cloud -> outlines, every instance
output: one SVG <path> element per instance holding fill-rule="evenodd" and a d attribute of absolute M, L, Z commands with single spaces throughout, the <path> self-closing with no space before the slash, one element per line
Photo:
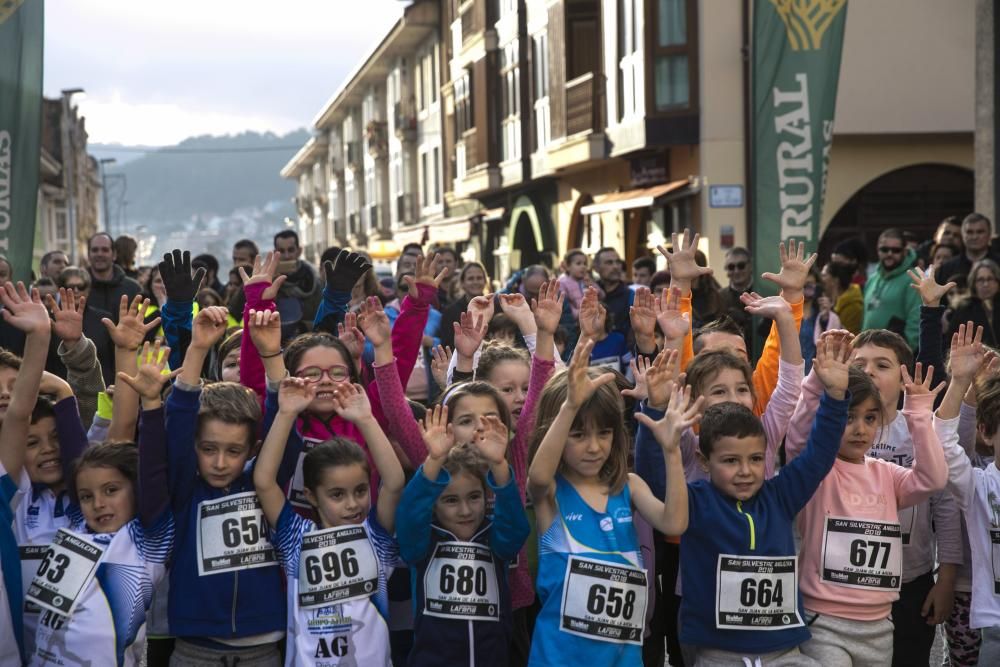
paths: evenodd
<path fill-rule="evenodd" d="M 258 0 L 183 0 L 144 2 L 129 0 L 50 0 L 46 5 L 45 92 L 54 98 L 62 88 L 82 87 L 88 92 L 77 99 L 86 118 L 91 141 L 163 145 L 192 135 L 236 133 L 248 129 L 282 132 L 307 125 L 334 91 L 401 15 L 406 3 L 395 0 L 326 0 L 283 0 L 279 3 Z"/>

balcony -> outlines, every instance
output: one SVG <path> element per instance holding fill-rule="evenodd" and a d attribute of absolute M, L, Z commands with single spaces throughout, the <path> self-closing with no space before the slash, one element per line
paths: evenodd
<path fill-rule="evenodd" d="M 387 130 L 387 123 L 384 121 L 371 120 L 367 125 L 365 129 L 365 142 L 370 156 L 376 160 L 385 158 L 388 153 Z"/>
<path fill-rule="evenodd" d="M 347 167 L 354 171 L 358 171 L 363 165 L 363 159 L 361 153 L 361 149 L 360 142 L 356 141 L 346 142 L 347 162 Z"/>
<path fill-rule="evenodd" d="M 372 204 L 368 206 L 368 233 L 373 233 L 378 231 L 381 229 L 380 222 L 380 215 L 379 206 L 376 204 Z"/>
<path fill-rule="evenodd" d="M 411 194 L 404 193 L 396 196 L 396 222 L 398 226 L 404 226 L 416 222 L 413 212 L 413 198 Z"/>
<path fill-rule="evenodd" d="M 347 218 L 347 236 L 357 236 L 360 232 L 360 224 L 359 213 L 355 212 L 349 214 Z"/>
<path fill-rule="evenodd" d="M 501 186 L 500 170 L 495 166 L 487 166 L 485 162 L 486 156 L 480 157 L 477 145 L 477 128 L 470 128 L 463 133 L 461 140 L 456 143 L 455 148 L 456 175 L 453 186 L 455 194 L 459 196 L 471 196 L 497 189 Z"/>
<path fill-rule="evenodd" d="M 462 44 L 468 42 L 470 38 L 484 30 L 483 18 L 475 0 L 471 0 L 466 2 L 460 10 L 460 17 Z"/>
<path fill-rule="evenodd" d="M 417 121 L 410 104 L 405 104 L 401 102 L 396 102 L 393 109 L 393 113 L 395 134 L 397 138 L 404 142 L 413 142 L 416 138 L 416 133 Z"/>
<path fill-rule="evenodd" d="M 603 76 L 590 72 L 578 77 L 565 84 L 566 98 L 566 132 L 568 136 L 584 132 L 603 132 L 602 109 Z"/>

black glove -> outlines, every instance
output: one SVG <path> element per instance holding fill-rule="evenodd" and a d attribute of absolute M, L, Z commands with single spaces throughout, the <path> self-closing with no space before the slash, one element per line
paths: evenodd
<path fill-rule="evenodd" d="M 163 261 L 158 264 L 159 272 L 169 301 L 193 301 L 206 274 L 205 268 L 199 268 L 192 276 L 190 252 L 176 249 L 169 253 L 165 254 Z"/>
<path fill-rule="evenodd" d="M 324 262 L 324 267 L 327 288 L 333 291 L 350 292 L 358 280 L 373 266 L 360 254 L 341 249 L 334 262 L 328 261 Z"/>

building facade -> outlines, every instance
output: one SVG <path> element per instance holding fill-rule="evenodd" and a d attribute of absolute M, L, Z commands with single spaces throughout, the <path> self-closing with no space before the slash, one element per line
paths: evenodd
<path fill-rule="evenodd" d="M 556 266 L 567 249 L 616 247 L 626 261 L 650 254 L 675 231 L 689 227 L 701 231 L 711 267 L 721 276 L 725 249 L 749 243 L 749 65 L 752 1 L 717 0 L 417 0 L 314 120 L 315 136 L 281 172 L 300 181 L 300 227 L 323 231 L 308 237 L 317 245 L 355 244 L 389 258 L 407 242 L 454 244 L 466 259 L 481 260 L 496 280 L 530 263 Z M 967 213 L 973 209 L 973 147 L 977 28 L 974 2 L 945 6 L 932 0 L 886 0 L 849 6 L 833 141 L 821 229 L 821 253 L 842 238 L 858 234 L 874 245 L 879 229 L 900 225 L 925 235 L 946 215 Z M 331 166 L 316 179 L 315 164 L 325 160 Z M 720 185 L 729 196 L 723 201 L 713 196 Z M 322 192 L 328 205 L 316 207 Z"/>

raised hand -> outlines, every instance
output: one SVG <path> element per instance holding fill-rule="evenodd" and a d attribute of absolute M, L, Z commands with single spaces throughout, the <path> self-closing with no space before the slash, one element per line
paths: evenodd
<path fill-rule="evenodd" d="M 331 291 L 350 292 L 358 281 L 373 266 L 362 255 L 342 249 L 333 262 L 327 260 L 323 265 L 327 286 Z"/>
<path fill-rule="evenodd" d="M 638 343 L 642 340 L 655 344 L 656 308 L 656 298 L 648 288 L 640 287 L 635 292 L 633 303 L 629 312 L 632 328 Z M 651 346 L 641 346 L 646 349 Z"/>
<path fill-rule="evenodd" d="M 275 357 L 281 353 L 281 325 L 280 314 L 276 311 L 266 310 L 258 311 L 251 309 L 248 321 L 251 339 L 258 351 L 260 357 L 265 358 Z"/>
<path fill-rule="evenodd" d="M 243 266 L 237 267 L 244 286 L 260 283 L 268 283 L 269 285 L 260 296 L 264 301 L 273 301 L 277 296 L 279 291 L 287 276 L 279 275 L 275 278 L 280 260 L 279 254 L 269 250 L 263 257 L 259 253 L 254 260 L 252 270 L 252 275 L 248 276 Z"/>
<path fill-rule="evenodd" d="M 200 288 L 206 273 L 205 268 L 199 268 L 192 274 L 190 251 L 175 249 L 170 253 L 165 254 L 163 260 L 158 264 L 159 272 L 165 288 L 167 299 L 171 301 L 192 301 Z"/>
<path fill-rule="evenodd" d="M 916 290 L 920 295 L 923 306 L 939 306 L 943 297 L 952 289 L 956 287 L 956 282 L 949 282 L 944 285 L 937 284 L 934 275 L 934 267 L 931 265 L 926 276 L 916 269 L 911 269 L 906 272 L 912 281 L 910 287 Z"/>
<path fill-rule="evenodd" d="M 2 315 L 5 321 L 26 334 L 49 332 L 51 328 L 51 322 L 48 312 L 41 303 L 38 290 L 32 290 L 30 295 L 23 282 L 19 281 L 15 284 L 11 282 L 4 283 L 0 292 L 0 300 L 3 304 Z"/>
<path fill-rule="evenodd" d="M 448 421 L 448 406 L 437 405 L 426 413 L 422 431 L 423 439 L 430 459 L 441 460 L 447 457 L 448 453 L 456 444 L 451 425 Z"/>
<path fill-rule="evenodd" d="M 630 397 L 638 401 L 646 400 L 648 396 L 647 381 L 646 376 L 648 371 L 652 364 L 646 356 L 641 355 L 636 359 L 630 360 L 630 366 L 635 383 L 633 388 L 623 390 L 621 395 Z"/>
<path fill-rule="evenodd" d="M 752 315 L 774 320 L 784 316 L 791 317 L 792 313 L 790 304 L 781 296 L 775 296 L 763 297 L 754 291 L 741 294 L 740 299 L 745 307 L 746 312 Z"/>
<path fill-rule="evenodd" d="M 437 345 L 431 350 L 431 368 L 433 377 L 436 384 L 442 389 L 448 386 L 447 377 L 447 372 L 453 352 L 452 348 L 447 346 Z"/>
<path fill-rule="evenodd" d="M 817 255 L 813 253 L 807 259 L 805 255 L 805 243 L 801 242 L 797 244 L 795 240 L 789 240 L 787 251 L 784 242 L 779 243 L 779 257 L 781 265 L 780 272 L 776 274 L 768 272 L 763 273 L 761 277 L 775 284 L 782 289 L 782 296 L 791 303 L 796 303 L 802 299 L 802 291 L 808 277 L 810 269 L 817 259 Z"/>
<path fill-rule="evenodd" d="M 225 334 L 227 327 L 228 310 L 220 306 L 212 306 L 200 310 L 192 322 L 192 335 L 190 345 L 200 349 L 207 350 L 217 343 Z M 251 319 L 253 315 L 251 310 Z"/>
<path fill-rule="evenodd" d="M 532 300 L 532 310 L 538 331 L 554 335 L 558 328 L 563 313 L 565 294 L 560 290 L 557 279 L 551 279 L 540 286 L 537 298 Z"/>
<path fill-rule="evenodd" d="M 902 377 L 906 396 L 916 396 L 932 394 L 937 396 L 944 388 L 946 383 L 942 382 L 935 387 L 931 387 L 934 371 L 933 366 L 929 366 L 926 370 L 926 374 L 922 374 L 922 364 L 917 362 L 912 378 L 904 365 L 900 367 Z"/>
<path fill-rule="evenodd" d="M 680 351 L 675 349 L 670 350 L 664 349 L 656 357 L 646 373 L 646 386 L 648 395 L 647 402 L 649 406 L 658 409 L 665 409 L 670 398 L 669 387 L 672 382 L 683 384 L 685 376 L 680 373 Z"/>
<path fill-rule="evenodd" d="M 508 429 L 496 415 L 489 415 L 481 418 L 473 440 L 474 446 L 488 463 L 493 465 L 505 463 L 505 457 L 509 439 Z"/>
<path fill-rule="evenodd" d="M 655 300 L 654 305 L 656 312 L 656 319 L 664 336 L 665 342 L 680 341 L 688 334 L 691 328 L 690 318 L 687 313 L 682 313 L 680 309 L 681 289 L 677 287 L 672 287 L 662 292 L 660 298 Z"/>
<path fill-rule="evenodd" d="M 666 387 L 669 397 L 667 406 L 663 417 L 659 420 L 655 420 L 642 413 L 636 413 L 635 418 L 649 428 L 665 452 L 675 451 L 679 449 L 681 434 L 701 420 L 701 410 L 705 397 L 701 395 L 697 400 L 691 401 L 691 387 L 673 382 L 669 382 Z"/>
<path fill-rule="evenodd" d="M 295 377 L 285 377 L 280 383 L 278 395 L 278 411 L 288 415 L 298 415 L 305 410 L 314 399 L 316 394 L 316 385 L 304 379 Z"/>
<path fill-rule="evenodd" d="M 408 286 L 408 293 L 416 298 L 418 292 L 417 285 L 423 284 L 431 287 L 437 290 L 443 281 L 449 275 L 449 269 L 445 266 L 439 273 L 435 274 L 436 261 L 438 257 L 437 253 L 425 255 L 418 261 L 415 276 L 405 275 L 402 277 Z"/>
<path fill-rule="evenodd" d="M 566 404 L 570 407 L 577 410 L 592 396 L 599 387 L 614 381 L 615 373 L 607 372 L 592 378 L 589 371 L 589 361 L 594 345 L 594 341 L 590 339 L 576 346 L 568 368 L 568 387 L 566 399 Z"/>
<path fill-rule="evenodd" d="M 700 238 L 699 234 L 693 234 L 686 228 L 683 234 L 673 233 L 671 237 L 673 252 L 669 251 L 663 246 L 658 246 L 658 250 L 667 260 L 672 281 L 677 281 L 688 286 L 700 276 L 712 274 L 712 268 L 699 266 L 696 261 L 696 252 Z"/>
<path fill-rule="evenodd" d="M 59 302 L 50 294 L 47 299 L 49 308 L 54 318 L 52 329 L 53 333 L 63 341 L 67 347 L 71 347 L 77 343 L 83 335 L 83 315 L 85 308 L 86 296 L 76 296 L 74 291 L 59 287 Z"/>
<path fill-rule="evenodd" d="M 376 297 L 368 297 L 361 305 L 357 318 L 358 326 L 375 348 L 391 343 L 391 328 L 389 319 L 384 310 L 380 300 Z"/>
<path fill-rule="evenodd" d="M 823 383 L 827 393 L 832 397 L 841 400 L 846 396 L 849 380 L 850 354 L 851 350 L 850 343 L 842 336 L 821 337 L 816 347 L 816 356 L 812 367 L 819 378 Z"/>
<path fill-rule="evenodd" d="M 39 394 L 50 395 L 55 396 L 57 401 L 74 395 L 72 387 L 62 378 L 47 371 L 43 371 L 41 377 L 39 385 Z"/>
<path fill-rule="evenodd" d="M 592 287 L 587 287 L 584 293 L 579 312 L 579 320 L 581 337 L 597 340 L 602 337 L 605 331 L 605 323 L 607 315 L 606 309 L 598 300 L 597 290 Z"/>
<path fill-rule="evenodd" d="M 849 331 L 842 329 L 828 329 L 821 334 L 820 339 L 821 342 L 827 339 L 835 339 L 843 342 L 844 345 L 850 346 L 855 338 L 854 334 Z"/>
<path fill-rule="evenodd" d="M 169 357 L 170 347 L 162 347 L 158 339 L 152 346 L 146 341 L 139 356 L 139 365 L 135 376 L 130 376 L 124 372 L 117 372 L 118 381 L 128 385 L 143 399 L 150 401 L 155 401 L 161 397 L 164 385 L 179 373 L 179 369 L 171 373 L 164 373 Z"/>
<path fill-rule="evenodd" d="M 985 356 L 985 350 L 981 342 L 984 331 L 982 326 L 976 327 L 972 321 L 959 325 L 958 331 L 952 336 L 950 356 L 950 367 L 952 379 L 960 382 L 971 383 L 984 364 Z"/>
<path fill-rule="evenodd" d="M 361 359 L 364 347 L 365 337 L 363 333 L 358 327 L 358 318 L 357 313 L 351 312 L 347 312 L 343 322 L 338 323 L 338 337 L 348 350 L 355 361 L 357 362 Z"/>
<path fill-rule="evenodd" d="M 335 386 L 333 399 L 335 412 L 342 418 L 354 424 L 372 418 L 372 409 L 367 394 L 361 385 L 344 382 Z"/>
<path fill-rule="evenodd" d="M 532 311 L 527 301 L 523 295 L 519 293 L 512 294 L 500 294 L 498 298 L 502 311 L 517 325 L 519 330 L 523 333 L 537 333 L 537 328 Z"/>
<path fill-rule="evenodd" d="M 460 321 L 453 324 L 455 348 L 461 356 L 472 358 L 482 342 L 487 330 L 487 324 L 482 315 L 474 315 L 470 312 L 462 312 L 460 316 Z"/>
<path fill-rule="evenodd" d="M 110 318 L 103 318 L 102 321 L 116 347 L 124 349 L 137 351 L 142 344 L 147 334 L 159 326 L 161 318 L 157 317 L 149 323 L 144 323 L 144 315 L 149 305 L 149 300 L 144 298 L 140 295 L 135 297 L 130 305 L 126 295 L 122 295 L 119 310 L 119 317 L 117 325 Z"/>
<path fill-rule="evenodd" d="M 477 296 L 471 299 L 466 310 L 473 315 L 481 315 L 487 326 L 492 319 L 495 311 L 495 294 L 491 293 L 483 296 Z"/>

